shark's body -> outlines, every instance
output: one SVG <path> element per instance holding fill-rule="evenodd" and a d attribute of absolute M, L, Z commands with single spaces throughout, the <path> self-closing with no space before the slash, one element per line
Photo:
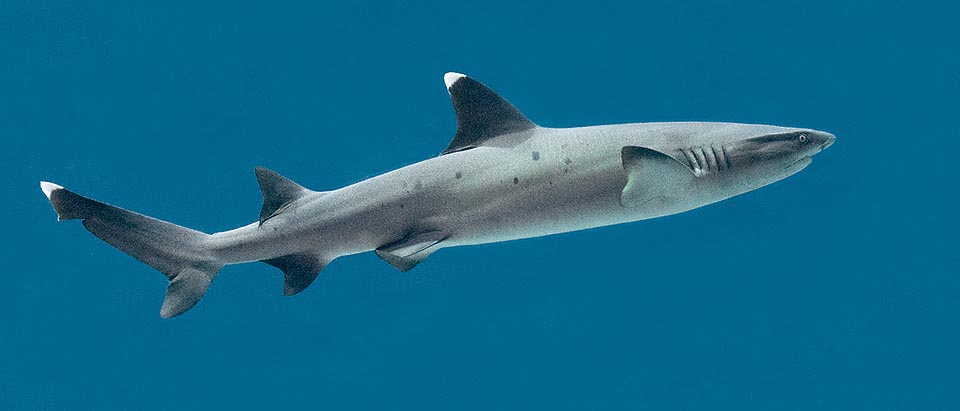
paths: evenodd
<path fill-rule="evenodd" d="M 257 174 L 265 198 L 259 221 L 234 230 L 208 235 L 81 197 L 52 183 L 40 183 L 62 219 L 81 218 L 90 232 L 168 275 L 170 283 L 161 312 L 162 317 L 178 315 L 197 303 L 222 265 L 263 260 L 285 272 L 285 294 L 295 294 L 308 286 L 327 263 L 340 256 L 375 250 L 380 257 L 404 272 L 440 248 L 527 238 L 652 218 L 682 212 L 740 194 L 789 176 L 807 166 L 812 155 L 834 142 L 831 134 L 805 129 L 726 123 L 649 123 L 558 129 L 539 127 L 487 87 L 467 77 L 450 72 L 445 79 L 458 116 L 458 134 L 442 155 L 332 191 L 312 192 L 268 170 L 258 167 Z"/>

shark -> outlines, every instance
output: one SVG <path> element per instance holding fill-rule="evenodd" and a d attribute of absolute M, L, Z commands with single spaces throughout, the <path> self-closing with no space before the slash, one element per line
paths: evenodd
<path fill-rule="evenodd" d="M 835 143 L 835 135 L 814 129 L 720 122 L 659 122 L 560 128 L 540 127 L 492 89 L 464 74 L 446 73 L 444 81 L 454 107 L 458 127 L 451 143 L 437 156 L 331 191 L 314 191 L 263 167 L 254 168 L 264 200 L 257 221 L 232 230 L 209 234 L 140 214 L 79 195 L 55 183 L 43 181 L 39 185 L 61 220 L 81 220 L 84 227 L 100 239 L 164 274 L 169 281 L 159 314 L 163 319 L 179 315 L 196 306 L 222 267 L 229 264 L 263 262 L 283 271 L 283 295 L 294 295 L 306 289 L 326 266 L 338 257 L 371 251 L 400 271 L 409 271 L 439 249 L 529 238 L 643 220 L 685 212 L 763 187 L 799 172 L 810 164 L 813 156 Z"/>

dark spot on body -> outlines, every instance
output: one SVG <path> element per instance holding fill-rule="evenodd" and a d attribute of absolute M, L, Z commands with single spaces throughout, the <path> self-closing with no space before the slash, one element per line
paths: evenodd
<path fill-rule="evenodd" d="M 455 178 L 458 179 L 462 178 L 462 172 L 456 172 L 455 174 Z"/>
<path fill-rule="evenodd" d="M 514 177 L 513 182 L 513 184 L 517 184 L 519 183 L 519 179 L 516 177 Z"/>
<path fill-rule="evenodd" d="M 567 174 L 569 171 L 568 167 L 567 169 L 566 167 L 563 172 L 565 174 Z"/>
<path fill-rule="evenodd" d="M 568 157 L 567 156 L 564 160 L 564 163 L 568 165 L 572 163 L 572 160 Z"/>
<path fill-rule="evenodd" d="M 534 161 L 538 161 L 540 158 L 540 153 L 537 151 L 533 151 L 532 154 L 532 158 Z"/>

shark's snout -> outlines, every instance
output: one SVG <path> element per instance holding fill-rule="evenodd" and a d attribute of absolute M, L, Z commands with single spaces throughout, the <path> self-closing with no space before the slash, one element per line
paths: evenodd
<path fill-rule="evenodd" d="M 836 140 L 836 136 L 830 133 L 822 133 L 824 134 L 826 138 L 824 143 L 822 143 L 820 151 L 822 151 L 833 145 Z"/>
<path fill-rule="evenodd" d="M 808 140 L 807 148 L 803 150 L 806 155 L 810 156 L 818 154 L 832 145 L 836 141 L 836 137 L 832 133 L 812 130 L 808 134 Z"/>

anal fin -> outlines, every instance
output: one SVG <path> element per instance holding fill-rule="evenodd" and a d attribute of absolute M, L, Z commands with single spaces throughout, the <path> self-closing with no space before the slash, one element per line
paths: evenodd
<path fill-rule="evenodd" d="M 406 272 L 413 268 L 438 249 L 437 245 L 447 238 L 446 234 L 440 231 L 425 231 L 423 232 L 414 232 L 395 242 L 380 247 L 376 249 L 376 254 L 382 259 L 402 272 Z"/>
<path fill-rule="evenodd" d="M 317 277 L 320 272 L 329 261 L 319 256 L 308 254 L 293 254 L 261 261 L 278 268 L 284 273 L 284 295 L 289 296 L 299 293 L 308 287 Z"/>

